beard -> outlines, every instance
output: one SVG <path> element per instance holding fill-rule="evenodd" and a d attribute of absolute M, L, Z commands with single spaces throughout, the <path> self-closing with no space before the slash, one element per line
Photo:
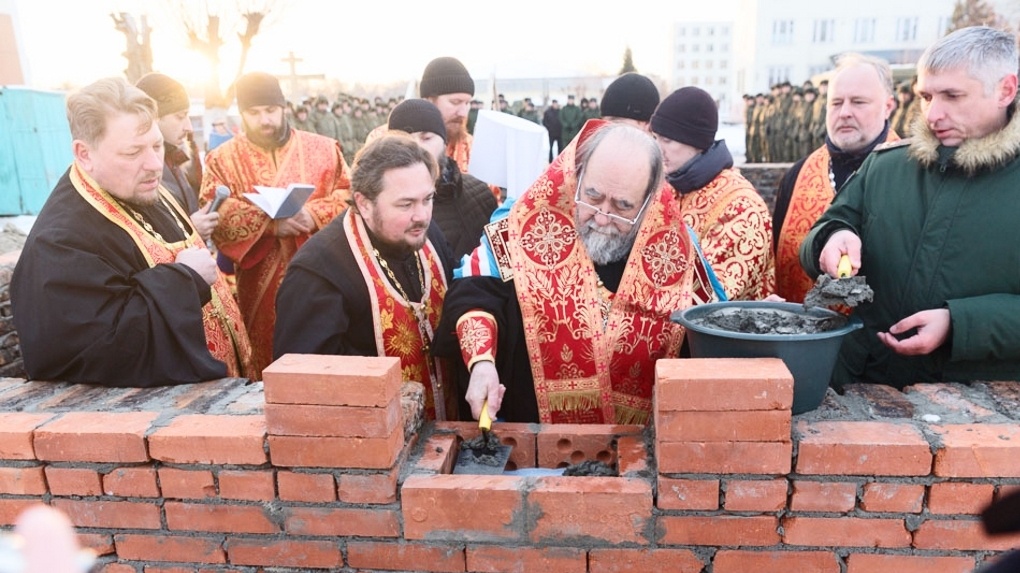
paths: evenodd
<path fill-rule="evenodd" d="M 382 252 L 392 255 L 405 255 L 420 250 L 425 244 L 428 238 L 428 232 L 429 222 L 418 224 L 413 224 L 405 230 L 405 233 L 420 230 L 426 231 L 418 238 L 410 239 L 405 236 L 401 239 L 395 241 L 384 238 L 379 234 L 372 232 L 372 244 Z M 383 229 L 384 225 L 379 212 L 375 211 L 372 215 L 372 219 L 370 229 Z"/>
<path fill-rule="evenodd" d="M 579 225 L 578 233 L 593 263 L 597 265 L 604 265 L 622 260 L 626 257 L 631 250 L 640 227 L 640 221 L 626 234 L 622 233 L 612 224 L 601 227 L 595 224 L 594 219 L 589 219 L 587 223 Z"/>
<path fill-rule="evenodd" d="M 246 136 L 257 146 L 264 149 L 274 149 L 280 147 L 286 142 L 286 138 L 288 131 L 287 122 L 285 118 L 282 123 L 274 128 L 270 134 L 263 133 L 261 126 L 252 126 L 244 121 L 244 128 Z"/>
<path fill-rule="evenodd" d="M 464 133 L 466 133 L 466 129 L 467 117 L 462 118 L 456 118 L 449 121 L 445 122 L 445 129 L 446 127 L 448 142 L 459 138 Z"/>

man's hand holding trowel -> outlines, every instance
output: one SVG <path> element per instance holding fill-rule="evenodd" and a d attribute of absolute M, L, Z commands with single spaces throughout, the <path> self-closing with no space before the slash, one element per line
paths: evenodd
<path fill-rule="evenodd" d="M 938 348 L 948 339 L 951 327 L 951 319 L 948 307 L 921 311 L 904 318 L 889 327 L 889 332 L 877 332 L 878 338 L 887 346 L 897 353 L 904 355 L 926 355 Z M 850 277 L 856 277 L 861 267 L 861 257 L 862 243 L 858 235 L 849 230 L 841 230 L 832 234 L 821 251 L 819 257 L 819 265 L 822 271 L 833 277 L 840 277 L 840 261 L 845 256 L 850 260 Z M 916 329 L 914 333 L 901 339 L 901 335 Z"/>

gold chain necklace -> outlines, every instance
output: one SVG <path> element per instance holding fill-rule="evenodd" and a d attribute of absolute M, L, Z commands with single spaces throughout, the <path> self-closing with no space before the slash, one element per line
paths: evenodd
<path fill-rule="evenodd" d="M 424 352 L 428 354 L 431 341 L 425 323 L 427 320 L 428 304 L 427 287 L 424 276 L 423 267 L 420 258 L 417 254 L 413 255 L 416 262 L 421 289 L 422 297 L 419 307 L 416 308 L 384 258 L 380 254 L 377 249 L 373 248 L 374 255 L 392 284 L 407 303 L 407 307 L 415 317 L 419 324 L 419 330 L 422 336 Z"/>
<path fill-rule="evenodd" d="M 144 230 L 154 237 L 163 244 L 168 244 L 161 234 L 154 229 L 150 223 L 146 220 L 142 214 L 129 204 L 121 202 L 121 205 L 127 209 L 135 220 L 142 226 Z M 161 195 L 158 199 L 160 204 L 167 208 L 172 218 L 182 232 L 185 239 L 189 236 L 189 232 L 185 228 L 177 216 L 173 212 L 171 208 L 167 206 Z"/>

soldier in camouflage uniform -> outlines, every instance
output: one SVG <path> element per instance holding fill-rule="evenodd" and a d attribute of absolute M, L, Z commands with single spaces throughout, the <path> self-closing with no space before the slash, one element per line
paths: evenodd
<path fill-rule="evenodd" d="M 294 116 L 292 120 L 292 128 L 315 133 L 316 133 L 314 125 L 309 117 L 309 111 L 307 107 L 303 105 L 299 105 L 294 112 Z"/>

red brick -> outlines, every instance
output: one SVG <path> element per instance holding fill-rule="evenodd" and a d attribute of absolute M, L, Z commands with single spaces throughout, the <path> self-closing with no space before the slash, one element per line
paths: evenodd
<path fill-rule="evenodd" d="M 0 418 L 0 459 L 9 460 L 36 460 L 33 444 L 33 431 L 38 427 L 53 418 L 53 414 L 44 413 L 5 412 Z"/>
<path fill-rule="evenodd" d="M 399 516 L 397 510 L 380 509 L 292 507 L 285 510 L 284 530 L 289 534 L 304 536 L 372 537 L 400 537 Z"/>
<path fill-rule="evenodd" d="M 22 512 L 31 507 L 40 503 L 38 499 L 0 499 L 0 524 L 5 526 L 14 525 L 17 518 Z"/>
<path fill-rule="evenodd" d="M 770 442 L 656 442 L 659 473 L 708 473 L 731 474 L 766 474 L 773 475 L 790 473 L 792 461 L 792 443 Z"/>
<path fill-rule="evenodd" d="M 383 407 L 399 396 L 401 381 L 400 359 L 388 357 L 369 357 L 322 355 L 304 355 L 294 354 L 281 357 L 263 371 L 264 392 L 266 404 L 296 404 L 350 406 Z"/>
<path fill-rule="evenodd" d="M 775 479 L 773 480 L 729 480 L 725 482 L 724 506 L 727 511 L 746 511 L 769 512 L 782 510 L 786 507 L 789 487 L 786 479 Z"/>
<path fill-rule="evenodd" d="M 399 470 L 399 466 L 390 470 L 378 473 L 362 474 L 344 474 L 338 477 L 339 483 L 337 490 L 339 500 L 346 503 L 359 504 L 387 504 L 396 501 Z"/>
<path fill-rule="evenodd" d="M 934 474 L 943 477 L 1020 477 L 1020 464 L 1016 463 L 1020 456 L 1020 427 L 1016 424 L 961 424 L 953 425 L 931 426 L 931 430 L 940 435 L 941 446 L 935 454 Z"/>
<path fill-rule="evenodd" d="M 733 441 L 756 442 L 787 442 L 791 440 L 791 412 L 787 410 L 764 410 L 758 411 L 720 412 L 704 411 L 662 411 L 657 414 L 655 423 L 656 439 L 665 442 L 718 442 Z"/>
<path fill-rule="evenodd" d="M 266 403 L 265 408 L 267 431 L 271 435 L 354 437 L 387 438 L 401 422 L 401 409 L 399 396 L 384 407 L 362 407 L 286 404 Z"/>
<path fill-rule="evenodd" d="M 332 502 L 336 500 L 336 485 L 332 475 L 323 473 L 302 473 L 280 470 L 277 474 L 277 485 L 279 492 L 279 498 L 284 501 L 313 502 Z"/>
<path fill-rule="evenodd" d="M 845 517 L 832 518 L 813 517 L 788 517 L 783 520 L 783 542 L 788 545 L 805 546 L 864 547 L 879 547 L 886 548 L 909 547 L 911 543 L 911 534 L 906 528 L 903 520 L 891 519 Z"/>
<path fill-rule="evenodd" d="M 493 424 L 492 429 L 493 434 L 500 439 L 500 443 L 513 447 L 506 467 L 511 470 L 538 467 L 536 434 L 542 426 L 537 424 L 497 422 Z M 476 422 L 436 422 L 436 433 L 432 437 L 444 436 L 443 432 L 454 432 L 460 439 L 469 440 L 478 437 L 481 433 Z"/>
<path fill-rule="evenodd" d="M 537 436 L 537 467 L 552 468 L 564 467 L 587 460 L 597 460 L 613 466 L 617 460 L 614 444 L 616 436 L 640 434 L 641 428 L 637 426 L 589 425 L 563 425 L 549 424 L 541 426 Z"/>
<path fill-rule="evenodd" d="M 274 475 L 272 471 L 221 470 L 218 474 L 219 494 L 221 498 L 225 499 L 255 501 L 272 501 L 276 499 L 276 494 L 274 482 Z"/>
<path fill-rule="evenodd" d="M 165 502 L 164 507 L 168 530 L 234 533 L 275 533 L 280 531 L 279 516 L 270 517 L 274 509 L 256 505 L 220 505 L 174 502 Z"/>
<path fill-rule="evenodd" d="M 538 456 L 538 446 L 536 426 L 529 424 L 507 423 L 494 423 L 492 431 L 499 437 L 502 444 L 512 446 L 512 450 L 506 467 L 510 470 L 525 468 L 539 467 Z M 474 431 L 477 432 L 477 424 Z"/>
<path fill-rule="evenodd" d="M 538 477 L 526 499 L 527 516 L 536 516 L 530 532 L 531 543 L 539 545 L 569 545 L 576 541 L 644 545 L 650 543 L 645 534 L 652 520 L 652 498 L 651 485 L 646 481 L 636 478 L 596 477 L 555 477 Z"/>
<path fill-rule="evenodd" d="M 522 539 L 523 533 L 519 520 L 524 511 L 522 488 L 522 478 L 498 475 L 410 475 L 401 488 L 401 506 L 405 539 L 449 540 L 477 542 Z"/>
<path fill-rule="evenodd" d="M 455 464 L 458 438 L 455 434 L 440 434 L 430 436 L 423 448 L 422 454 L 415 466 L 415 473 L 429 473 L 433 474 L 452 473 L 452 469 Z"/>
<path fill-rule="evenodd" d="M 928 442 L 916 427 L 910 425 L 885 422 L 853 421 L 829 421 L 813 422 L 801 421 L 796 424 L 796 431 L 799 436 L 799 451 L 796 469 L 797 473 L 812 475 L 845 475 L 928 476 L 931 471 L 932 457 Z"/>
<path fill-rule="evenodd" d="M 873 512 L 908 513 L 920 513 L 923 507 L 924 489 L 923 484 L 910 484 L 871 482 L 864 485 L 861 501 L 861 507 L 864 511 Z"/>
<path fill-rule="evenodd" d="M 655 406 L 656 412 L 673 411 L 738 411 L 761 410 L 791 410 L 793 400 L 793 378 L 784 362 L 780 358 L 698 359 L 660 359 L 656 364 Z"/>
<path fill-rule="evenodd" d="M 969 557 L 894 555 L 868 554 L 851 553 L 847 558 L 847 573 L 969 573 L 975 569 L 975 560 Z"/>
<path fill-rule="evenodd" d="M 485 546 L 470 546 L 466 552 L 466 565 L 468 571 L 483 573 L 524 573 L 536 571 L 553 571 L 557 573 L 588 573 L 587 554 L 584 549 L 559 547 L 545 548 Z"/>
<path fill-rule="evenodd" d="M 979 515 L 993 500 L 995 486 L 991 484 L 981 484 L 947 482 L 931 484 L 929 491 L 928 506 L 930 514 L 955 515 L 964 514 Z"/>
<path fill-rule="evenodd" d="M 765 552 L 734 550 L 719 550 L 714 557 L 712 572 L 717 573 L 785 573 L 793 571 L 800 573 L 839 573 L 841 569 L 837 555 L 831 552 L 821 551 L 781 551 Z"/>
<path fill-rule="evenodd" d="M 43 495 L 47 493 L 47 485 L 43 467 L 0 467 L 0 494 L 27 495 Z"/>
<path fill-rule="evenodd" d="M 790 505 L 791 510 L 796 511 L 839 512 L 849 512 L 856 506 L 857 485 L 853 483 L 841 482 L 818 482 L 802 480 L 795 480 L 793 484 L 793 492 Z"/>
<path fill-rule="evenodd" d="M 163 497 L 174 499 L 200 499 L 216 497 L 216 489 L 212 473 L 207 470 L 185 470 L 173 468 L 159 468 L 158 473 L 160 486 Z"/>
<path fill-rule="evenodd" d="M 665 510 L 702 510 L 711 511 L 719 508 L 720 480 L 710 479 L 701 480 L 695 479 L 676 479 L 659 476 L 657 488 L 657 508 Z"/>
<path fill-rule="evenodd" d="M 51 494 L 59 496 L 98 496 L 103 494 L 100 475 L 97 471 L 84 468 L 69 468 L 48 466 L 46 470 L 46 480 Z"/>
<path fill-rule="evenodd" d="M 113 528 L 118 529 L 161 529 L 159 506 L 155 504 L 124 501 L 94 501 L 63 499 L 53 499 L 51 505 L 67 514 L 73 524 L 79 527 Z"/>
<path fill-rule="evenodd" d="M 268 436 L 268 442 L 273 465 L 280 467 L 358 468 L 375 469 L 387 469 L 393 466 L 404 445 L 404 437 L 402 429 L 397 429 L 389 438 L 349 438 L 327 437 Z"/>
<path fill-rule="evenodd" d="M 105 494 L 120 497 L 159 497 L 160 493 L 157 485 L 155 469 L 150 467 L 122 467 L 113 470 L 103 476 L 103 489 Z"/>
<path fill-rule="evenodd" d="M 662 535 L 659 539 L 659 544 L 676 545 L 729 546 L 738 543 L 743 546 L 771 546 L 779 543 L 780 537 L 777 531 L 778 519 L 773 516 L 731 516 L 721 515 L 712 517 L 708 516 L 659 516 L 657 530 L 662 530 Z"/>
<path fill-rule="evenodd" d="M 620 476 L 627 477 L 639 477 L 650 472 L 648 465 L 649 461 L 649 455 L 646 442 L 643 436 L 621 436 L 617 441 L 617 456 L 618 472 Z"/>
<path fill-rule="evenodd" d="M 152 422 L 159 414 L 154 412 L 112 413 L 100 412 L 69 412 L 35 430 L 34 445 L 36 455 L 41 461 L 112 462 L 120 463 L 145 462 L 149 460 L 144 437 Z"/>
<path fill-rule="evenodd" d="M 348 563 L 351 568 L 459 573 L 466 570 L 465 550 L 460 547 L 445 547 L 429 546 L 410 543 L 394 543 L 363 541 L 349 541 L 347 545 Z"/>
<path fill-rule="evenodd" d="M 225 563 L 226 561 L 221 539 L 217 538 L 172 536 L 168 535 L 144 535 L 125 534 L 114 536 L 118 558 L 123 560 L 202 563 Z"/>
<path fill-rule="evenodd" d="M 1020 534 L 990 537 L 985 533 L 980 521 L 976 519 L 972 520 L 949 519 L 943 520 L 929 519 L 922 523 L 914 535 L 913 546 L 918 549 L 947 550 L 986 550 L 1003 551 L 1020 546 Z"/>
<path fill-rule="evenodd" d="M 692 551 L 684 549 L 634 549 L 594 548 L 589 551 L 589 573 L 645 573 L 653 571 L 668 571 L 672 573 L 700 573 L 705 565 Z"/>
<path fill-rule="evenodd" d="M 79 543 L 82 548 L 89 549 L 95 552 L 96 555 L 109 555 L 115 553 L 115 549 L 112 535 L 95 533 L 84 533 L 78 532 L 77 536 Z"/>
<path fill-rule="evenodd" d="M 267 461 L 265 449 L 265 418 L 261 415 L 237 416 L 196 414 L 178 416 L 168 425 L 153 432 L 149 438 L 150 453 L 154 459 L 169 463 L 230 464 L 243 464 L 260 465 Z"/>
<path fill-rule="evenodd" d="M 1020 485 L 1011 485 L 1003 484 L 1000 485 L 995 499 L 997 501 L 1015 492 L 1020 491 Z"/>
<path fill-rule="evenodd" d="M 324 569 L 339 570 L 343 565 L 343 558 L 338 544 L 334 541 L 271 539 L 262 538 L 254 539 L 232 539 L 227 540 L 227 550 L 229 562 L 235 565 L 275 567 L 288 567 L 304 569 Z"/>

